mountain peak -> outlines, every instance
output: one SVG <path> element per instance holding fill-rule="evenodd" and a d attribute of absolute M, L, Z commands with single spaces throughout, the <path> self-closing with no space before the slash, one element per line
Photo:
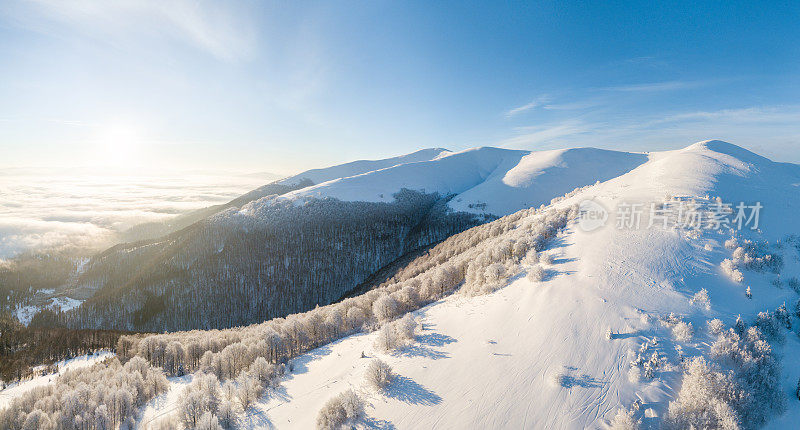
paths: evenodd
<path fill-rule="evenodd" d="M 742 147 L 722 140 L 706 140 L 692 144 L 684 149 L 688 151 L 709 151 L 730 156 L 747 163 L 770 162 L 772 161 L 766 158 Z"/>

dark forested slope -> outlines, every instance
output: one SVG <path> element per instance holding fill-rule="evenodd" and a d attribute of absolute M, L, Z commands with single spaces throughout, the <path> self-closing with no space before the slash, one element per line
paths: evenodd
<path fill-rule="evenodd" d="M 97 293 L 80 307 L 61 316 L 64 323 L 71 327 L 158 331 L 197 328 L 218 328 L 242 325 L 307 310 L 335 301 L 385 266 L 410 251 L 436 242 L 485 221 L 483 217 L 449 211 L 443 196 L 402 190 L 392 203 L 346 202 L 334 199 L 310 199 L 304 202 L 266 198 L 222 212 L 161 239 L 116 246 L 94 258 L 80 279 L 80 283 L 97 288 Z"/>

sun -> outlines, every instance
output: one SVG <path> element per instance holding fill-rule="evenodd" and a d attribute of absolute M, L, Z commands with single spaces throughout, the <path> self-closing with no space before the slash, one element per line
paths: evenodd
<path fill-rule="evenodd" d="M 128 122 L 120 122 L 111 123 L 101 128 L 97 140 L 96 155 L 100 163 L 108 167 L 123 167 L 135 165 L 139 156 L 139 152 L 143 139 L 140 129 Z"/>

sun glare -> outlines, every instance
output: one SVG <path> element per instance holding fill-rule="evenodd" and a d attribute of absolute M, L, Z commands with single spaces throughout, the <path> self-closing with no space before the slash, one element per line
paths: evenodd
<path fill-rule="evenodd" d="M 139 157 L 139 152 L 143 139 L 141 133 L 138 128 L 129 123 L 121 122 L 115 122 L 104 127 L 100 133 L 97 142 L 97 152 L 98 162 L 106 166 L 117 167 L 121 167 L 134 165 Z"/>

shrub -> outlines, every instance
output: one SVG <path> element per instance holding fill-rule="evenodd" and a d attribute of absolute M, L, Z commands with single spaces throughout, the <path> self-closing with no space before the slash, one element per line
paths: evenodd
<path fill-rule="evenodd" d="M 635 418 L 633 410 L 620 409 L 616 414 L 612 420 L 610 424 L 610 429 L 615 430 L 638 430 L 641 425 L 641 420 Z"/>
<path fill-rule="evenodd" d="M 711 334 L 716 335 L 720 335 L 724 329 L 724 323 L 719 319 L 712 319 L 707 322 L 708 328 Z"/>
<path fill-rule="evenodd" d="M 374 359 L 369 365 L 366 370 L 365 379 L 368 385 L 375 389 L 380 391 L 385 389 L 392 381 L 394 376 L 390 366 L 386 363 L 379 359 Z"/>
<path fill-rule="evenodd" d="M 332 430 L 339 429 L 347 424 L 354 424 L 364 415 L 364 403 L 353 390 L 348 390 L 328 400 L 318 414 L 317 421 L 317 428 L 321 430 Z"/>
<path fill-rule="evenodd" d="M 691 303 L 696 305 L 701 306 L 710 311 L 711 307 L 710 297 L 708 292 L 704 287 L 700 291 L 695 294 L 691 300 Z"/>
<path fill-rule="evenodd" d="M 672 333 L 676 340 L 684 342 L 692 339 L 694 333 L 693 328 L 691 323 L 683 321 L 681 321 L 672 328 Z"/>
<path fill-rule="evenodd" d="M 545 271 L 540 265 L 536 264 L 529 269 L 527 277 L 530 281 L 535 282 L 540 282 L 544 279 Z"/>

